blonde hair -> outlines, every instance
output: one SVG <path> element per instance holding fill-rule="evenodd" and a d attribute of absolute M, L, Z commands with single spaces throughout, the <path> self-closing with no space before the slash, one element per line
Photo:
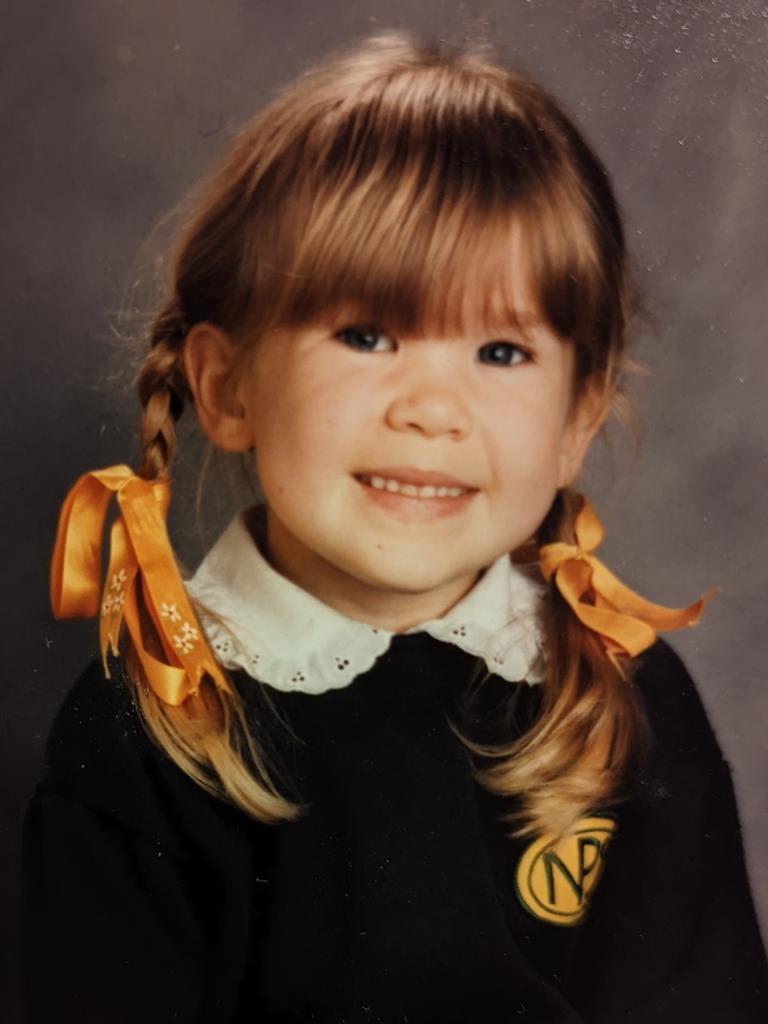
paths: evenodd
<path fill-rule="evenodd" d="M 548 94 L 526 76 L 494 62 L 481 46 L 458 51 L 392 31 L 372 38 L 304 73 L 243 129 L 222 164 L 201 192 L 171 262 L 170 296 L 154 321 L 137 383 L 143 410 L 141 476 L 168 474 L 175 449 L 175 424 L 191 397 L 180 356 L 188 329 L 201 320 L 216 324 L 237 341 L 243 362 L 270 327 L 300 325 L 336 309 L 352 307 L 393 332 L 460 334 L 474 324 L 516 320 L 508 258 L 511 229 L 522 229 L 530 293 L 547 324 L 575 349 L 574 397 L 596 385 L 615 410 L 622 400 L 621 379 L 627 365 L 626 338 L 636 296 L 629 279 L 621 220 L 606 172 L 568 117 Z M 628 665 L 608 657 L 597 636 L 585 629 L 552 586 L 547 595 L 545 617 L 548 671 L 540 714 L 530 729 L 511 745 L 485 746 L 462 737 L 469 751 L 494 763 L 474 769 L 484 786 L 516 800 L 516 834 L 565 833 L 585 813 L 620 799 L 623 782 L 644 744 L 644 718 L 633 691 Z M 301 808 L 279 794 L 261 748 L 264 730 L 247 722 L 241 698 L 204 687 L 201 697 L 179 709 L 161 705 L 144 684 L 135 657 L 125 661 L 150 731 L 169 756 L 196 781 L 262 821 L 290 820 Z M 573 540 L 574 494 L 559 492 L 534 541 Z"/>

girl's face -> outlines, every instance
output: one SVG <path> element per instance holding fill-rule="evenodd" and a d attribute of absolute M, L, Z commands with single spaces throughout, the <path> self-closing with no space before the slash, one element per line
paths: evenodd
<path fill-rule="evenodd" d="M 198 324 L 187 337 L 183 358 L 201 426 L 215 444 L 233 451 L 254 448 L 256 467 L 267 503 L 268 558 L 282 574 L 344 614 L 396 632 L 443 614 L 473 586 L 482 570 L 529 540 L 545 516 L 558 489 L 572 482 L 606 410 L 595 390 L 573 403 L 574 350 L 535 318 L 522 273 L 513 279 L 516 310 L 527 331 L 511 327 L 453 337 L 395 337 L 383 326 L 359 322 L 352 314 L 301 328 L 273 330 L 260 340 L 246 368 L 238 372 L 235 396 L 229 386 L 235 349 L 224 333 L 208 324 Z M 521 268 L 517 237 L 510 266 Z"/>
<path fill-rule="evenodd" d="M 396 631 L 442 614 L 470 589 L 482 571 L 500 555 L 525 543 L 540 525 L 558 489 L 573 481 L 600 418 L 593 402 L 572 407 L 574 356 L 572 344 L 561 342 L 543 323 L 530 326 L 525 338 L 516 330 L 458 337 L 395 337 L 374 326 L 340 319 L 300 329 L 273 331 L 265 337 L 237 388 L 243 412 L 244 447 L 254 446 L 256 466 L 268 506 L 268 555 L 279 572 L 348 616 Z"/>

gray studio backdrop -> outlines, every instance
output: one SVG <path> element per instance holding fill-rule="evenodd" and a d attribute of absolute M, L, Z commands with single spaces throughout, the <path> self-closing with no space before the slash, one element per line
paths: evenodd
<path fill-rule="evenodd" d="M 409 27 L 454 41 L 479 33 L 497 42 L 501 54 L 532 72 L 564 101 L 608 164 L 626 215 L 629 240 L 654 319 L 638 335 L 635 354 L 652 371 L 635 393 L 643 424 L 639 451 L 621 432 L 592 460 L 585 486 L 608 528 L 603 557 L 628 584 L 663 604 L 687 604 L 714 582 L 722 588 L 698 629 L 671 637 L 696 678 L 735 777 L 753 887 L 764 929 L 768 921 L 768 815 L 763 791 L 767 773 L 766 606 L 766 251 L 768 10 L 764 3 L 511 0 L 492 3 L 283 0 L 279 3 L 226 0 L 61 2 L 7 6 L 2 18 L 3 218 L 2 330 L 4 351 L 3 434 L 4 640 L 0 731 L 4 893 L 0 947 L 13 951 L 3 983 L 4 1003 L 15 1014 L 19 819 L 41 764 L 45 736 L 56 707 L 95 647 L 96 623 L 53 623 L 47 604 L 47 568 L 58 508 L 69 485 L 85 470 L 135 458 L 135 401 L 115 367 L 133 322 L 117 315 L 126 304 L 139 307 L 158 252 L 158 222 L 185 189 L 214 161 L 238 126 L 311 58 L 380 27 Z M 171 529 L 182 556 L 192 564 L 234 508 L 222 485 L 198 525 L 189 511 L 202 452 L 192 445 L 181 460 Z"/>

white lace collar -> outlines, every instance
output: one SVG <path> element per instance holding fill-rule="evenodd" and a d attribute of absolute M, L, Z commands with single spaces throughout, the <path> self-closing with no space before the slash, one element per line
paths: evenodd
<path fill-rule="evenodd" d="M 395 633 L 347 618 L 278 573 L 264 558 L 246 524 L 246 517 L 254 516 L 256 528 L 263 531 L 264 508 L 240 511 L 211 549 L 192 578 L 184 582 L 215 655 L 226 668 L 241 669 L 278 690 L 317 694 L 347 686 L 388 649 Z M 476 585 L 444 616 L 411 627 L 406 633 L 424 632 L 483 659 L 490 671 L 510 681 L 541 682 L 544 666 L 539 613 L 544 584 L 529 577 L 505 555 L 488 568 Z"/>

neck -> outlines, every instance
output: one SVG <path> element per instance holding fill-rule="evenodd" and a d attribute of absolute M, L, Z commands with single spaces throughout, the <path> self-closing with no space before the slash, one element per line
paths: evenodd
<path fill-rule="evenodd" d="M 481 575 L 479 571 L 447 582 L 425 592 L 417 593 L 380 588 L 348 574 L 307 547 L 290 535 L 276 518 L 268 513 L 266 535 L 261 546 L 262 553 L 275 570 L 308 593 L 347 617 L 393 633 L 403 632 L 419 624 L 442 616 L 471 590 Z"/>

